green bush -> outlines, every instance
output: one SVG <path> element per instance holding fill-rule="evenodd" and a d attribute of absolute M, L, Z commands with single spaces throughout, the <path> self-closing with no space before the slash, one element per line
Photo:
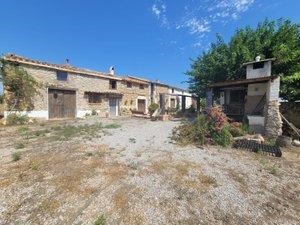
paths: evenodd
<path fill-rule="evenodd" d="M 7 115 L 6 121 L 8 125 L 20 125 L 28 123 L 29 119 L 27 115 L 22 115 L 14 113 Z"/>
<path fill-rule="evenodd" d="M 205 117 L 203 116 L 198 116 L 195 120 L 193 124 L 194 128 L 195 138 L 194 136 L 194 141 L 195 143 L 203 145 L 205 142 L 205 137 L 207 133 L 208 125 Z"/>
<path fill-rule="evenodd" d="M 230 132 L 230 126 L 228 125 L 226 125 L 222 127 L 220 131 L 216 132 L 216 131 L 212 133 L 211 139 L 212 137 L 212 143 L 218 145 L 225 147 L 230 145 L 232 141 L 232 136 Z"/>
<path fill-rule="evenodd" d="M 151 103 L 148 108 L 150 115 L 152 115 L 159 107 L 160 106 L 156 103 Z"/>

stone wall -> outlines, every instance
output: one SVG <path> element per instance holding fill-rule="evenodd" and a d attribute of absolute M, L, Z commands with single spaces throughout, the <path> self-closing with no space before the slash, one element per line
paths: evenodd
<path fill-rule="evenodd" d="M 162 85 L 160 85 L 156 83 L 155 85 L 154 83 L 154 90 L 152 98 L 153 98 L 153 102 L 159 104 L 160 104 L 160 94 L 165 94 L 169 93 L 169 89 L 168 86 Z"/>
<path fill-rule="evenodd" d="M 127 87 L 127 83 L 124 79 L 123 81 L 119 83 L 118 91 L 123 94 L 123 95 L 122 99 L 120 103 L 121 113 L 123 115 L 129 115 L 131 114 L 131 110 L 137 110 L 138 99 L 145 99 L 146 101 L 146 114 L 150 103 L 150 84 L 143 84 L 144 88 L 145 89 L 140 89 L 140 83 L 136 82 L 130 82 L 132 83 L 132 87 Z"/>
<path fill-rule="evenodd" d="M 274 101 L 269 101 L 267 105 L 267 108 L 265 116 L 265 135 L 269 137 L 275 138 L 282 134 L 282 120 L 279 109 L 279 101 L 273 100 Z"/>

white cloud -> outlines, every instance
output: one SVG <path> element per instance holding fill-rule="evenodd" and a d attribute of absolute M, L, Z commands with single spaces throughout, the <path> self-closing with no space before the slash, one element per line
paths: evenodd
<path fill-rule="evenodd" d="M 151 9 L 153 13 L 162 26 L 169 28 L 169 22 L 166 15 L 167 10 L 167 6 L 161 1 L 159 0 L 154 3 L 156 4 L 153 4 Z"/>
<path fill-rule="evenodd" d="M 158 8 L 156 4 L 155 3 L 152 7 L 152 12 L 159 20 L 161 12 Z"/>
<path fill-rule="evenodd" d="M 198 19 L 194 17 L 184 22 L 184 24 L 177 26 L 177 30 L 178 29 L 185 27 L 189 29 L 190 34 L 202 35 L 202 34 L 210 31 L 210 27 L 209 22 L 205 20 L 203 21 L 198 20 Z"/>
<path fill-rule="evenodd" d="M 166 0 L 154 0 L 154 3 L 151 8 L 152 13 L 159 22 L 162 27 L 169 29 L 175 29 L 180 30 L 186 32 L 194 37 L 195 43 L 191 46 L 197 47 L 201 47 L 205 46 L 204 40 L 206 36 L 209 32 L 213 31 L 215 25 L 219 24 L 217 23 L 225 24 L 232 20 L 236 20 L 240 18 L 244 12 L 246 12 L 253 4 L 256 0 L 193 0 L 187 1 L 188 3 L 183 6 L 182 14 L 175 18 L 171 22 L 167 16 L 167 10 L 169 10 L 165 4 Z"/>

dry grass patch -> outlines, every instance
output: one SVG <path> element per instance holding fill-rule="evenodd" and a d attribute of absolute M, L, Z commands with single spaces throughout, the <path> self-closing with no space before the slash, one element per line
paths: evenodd
<path fill-rule="evenodd" d="M 239 184 L 239 189 L 244 193 L 246 193 L 248 190 L 249 189 L 245 178 L 247 178 L 247 175 L 239 171 L 237 171 L 233 169 L 228 169 L 228 176 L 234 180 L 235 182 Z"/>
<path fill-rule="evenodd" d="M 190 189 L 195 190 L 199 192 L 204 192 L 216 185 L 215 179 L 203 173 L 202 169 L 200 165 L 192 162 L 186 161 L 178 163 L 172 161 L 168 159 L 161 160 L 152 162 L 152 168 L 154 172 L 166 178 L 166 180 L 170 182 L 181 190 Z"/>
<path fill-rule="evenodd" d="M 49 199 L 44 199 L 40 204 L 37 209 L 39 213 L 45 214 L 54 215 L 58 210 L 60 206 L 60 204 L 58 200 L 51 198 L 52 199 L 48 198 Z"/>
<path fill-rule="evenodd" d="M 138 212 L 134 210 L 135 204 L 134 205 L 135 200 L 134 197 L 136 197 L 141 194 L 141 189 L 134 187 L 136 186 L 130 185 L 124 185 L 116 191 L 113 198 L 113 203 L 114 205 L 112 214 L 113 213 L 118 213 L 118 214 L 120 218 L 120 223 L 124 224 L 137 225 L 144 224 L 144 219 L 142 215 L 140 214 L 143 212 Z"/>

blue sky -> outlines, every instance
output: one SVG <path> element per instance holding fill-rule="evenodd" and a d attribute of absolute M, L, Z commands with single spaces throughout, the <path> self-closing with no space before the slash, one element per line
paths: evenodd
<path fill-rule="evenodd" d="M 281 17 L 290 19 L 295 22 L 300 23 L 300 0 L 130 0 L 126 1 L 116 0 L 87 0 L 83 1 L 75 0 L 70 1 L 62 0 L 12 0 L 1 2 L 0 13 L 1 28 L 0 33 L 0 53 L 14 53 L 36 59 L 44 60 L 56 63 L 63 63 L 67 57 L 72 65 L 106 72 L 111 65 L 115 66 L 117 74 L 124 75 L 134 75 L 164 82 L 181 87 L 187 87 L 184 72 L 188 70 L 191 63 L 190 59 L 196 57 L 208 48 L 210 43 L 215 40 L 216 33 L 221 34 L 227 41 L 236 29 L 247 25 L 254 26 L 265 18 L 276 19 Z"/>

